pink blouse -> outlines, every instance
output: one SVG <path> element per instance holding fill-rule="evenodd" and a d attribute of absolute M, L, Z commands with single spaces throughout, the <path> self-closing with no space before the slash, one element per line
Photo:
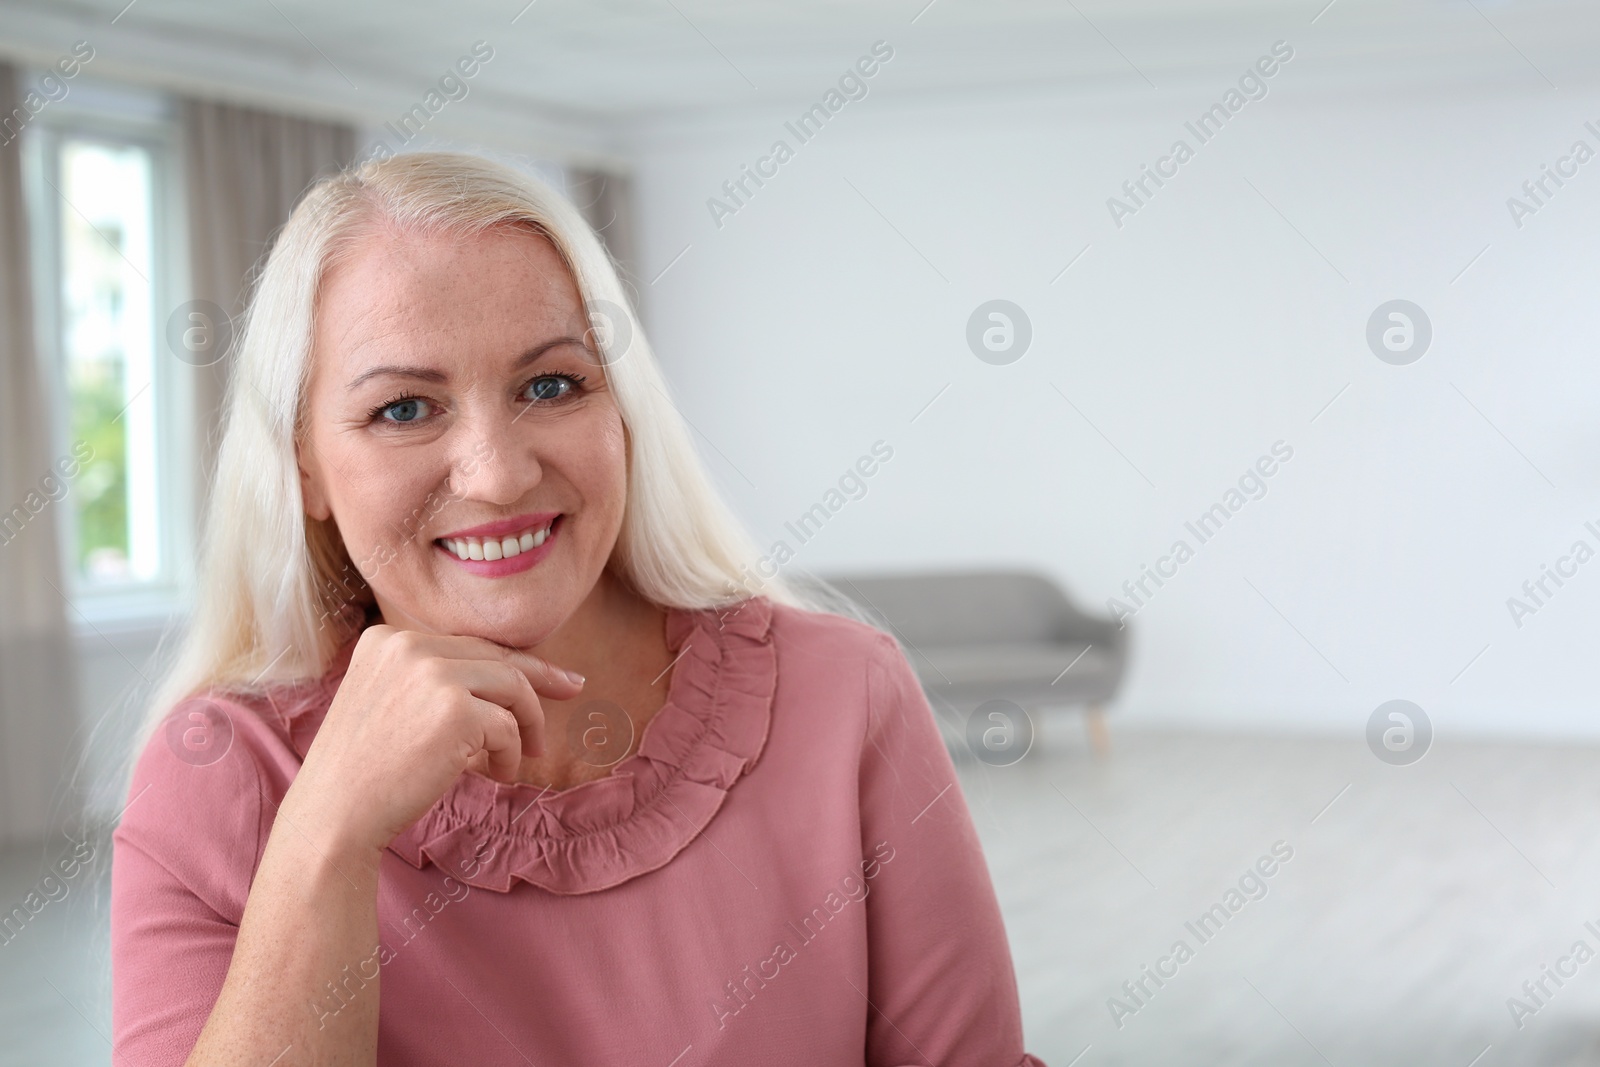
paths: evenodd
<path fill-rule="evenodd" d="M 329 981 L 311 1012 L 331 1017 L 381 973 L 378 1064 L 396 1066 L 597 1064 L 1044 1067 L 1023 1048 L 1017 989 L 1000 911 L 953 765 L 916 677 L 892 637 L 840 616 L 800 611 L 757 596 L 726 612 L 668 610 L 666 636 L 676 655 L 667 700 L 611 775 L 557 792 L 466 773 L 383 853 L 378 894 L 379 945 Z M 192 1049 L 223 983 L 254 874 L 276 815 L 349 662 L 351 641 L 323 678 L 256 697 L 211 697 L 211 728 L 193 714 L 205 700 L 185 701 L 142 753 L 114 842 L 112 906 L 114 1060 L 123 1067 L 181 1064 Z"/>

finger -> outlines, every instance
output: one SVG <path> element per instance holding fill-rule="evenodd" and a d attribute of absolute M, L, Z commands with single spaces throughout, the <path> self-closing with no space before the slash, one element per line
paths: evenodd
<path fill-rule="evenodd" d="M 471 706 L 477 714 L 481 730 L 482 752 L 487 753 L 489 775 L 497 781 L 506 782 L 514 781 L 521 764 L 522 750 L 521 733 L 516 719 L 506 708 L 495 702 L 474 698 Z"/>
<path fill-rule="evenodd" d="M 581 691 L 584 683 L 583 676 L 558 667 L 539 656 L 477 637 L 451 636 L 438 636 L 433 644 L 441 656 L 452 659 L 500 660 L 509 663 L 526 677 L 538 694 L 558 700 L 574 699 Z"/>
<path fill-rule="evenodd" d="M 581 674 L 557 667 L 545 659 L 520 649 L 495 646 L 500 648 L 506 661 L 523 674 L 536 692 L 557 700 L 573 699 L 582 691 L 585 681 Z"/>
<path fill-rule="evenodd" d="M 537 756 L 544 751 L 545 716 L 532 684 L 523 673 L 508 664 L 491 660 L 452 660 L 447 662 L 464 687 L 476 698 L 494 703 L 512 714 L 520 736 L 519 750 L 530 756 Z"/>

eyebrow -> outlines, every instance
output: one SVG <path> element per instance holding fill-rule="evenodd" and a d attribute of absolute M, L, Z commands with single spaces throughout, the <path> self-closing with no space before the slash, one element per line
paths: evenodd
<path fill-rule="evenodd" d="M 438 383 L 448 380 L 448 375 L 434 368 L 414 365 L 387 364 L 365 370 L 348 384 L 347 391 L 355 389 L 370 379 L 383 376 L 400 377 Z M 510 368 L 513 372 L 526 368 L 553 349 L 570 344 L 588 348 L 582 337 L 564 336 L 547 341 L 527 350 L 515 359 Z"/>

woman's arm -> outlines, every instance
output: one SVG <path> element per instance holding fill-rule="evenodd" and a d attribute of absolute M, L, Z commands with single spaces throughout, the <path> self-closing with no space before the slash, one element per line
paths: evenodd
<path fill-rule="evenodd" d="M 188 767 L 155 741 L 141 762 L 145 789 L 131 798 L 119 835 L 113 877 L 114 1024 L 119 1064 L 368 1065 L 375 1063 L 378 1027 L 377 892 L 380 856 L 390 840 L 427 810 L 463 772 L 482 768 L 502 782 L 513 778 L 523 756 L 543 751 L 543 717 L 536 694 L 570 700 L 582 685 L 536 657 L 471 638 L 430 636 L 375 625 L 366 631 L 301 767 L 275 810 L 253 759 L 238 743 L 214 766 Z M 228 872 L 253 863 L 260 831 L 268 834 L 243 907 L 230 894 Z M 236 928 L 223 916 L 241 915 Z"/>
<path fill-rule="evenodd" d="M 373 1065 L 376 1061 L 379 998 L 376 903 L 380 850 L 342 837 L 335 822 L 303 808 L 291 787 L 277 815 L 252 886 L 224 984 L 186 1065 L 262 1065 L 283 1054 L 282 1062 L 298 1065 Z"/>
<path fill-rule="evenodd" d="M 871 709 L 860 769 L 862 852 L 868 884 L 869 1017 L 866 1053 L 868 1067 L 934 1063 L 947 1067 L 1044 1067 L 1024 1051 L 1017 987 L 1002 917 L 974 826 L 951 760 L 918 679 L 893 639 L 884 634 L 868 670 Z"/>

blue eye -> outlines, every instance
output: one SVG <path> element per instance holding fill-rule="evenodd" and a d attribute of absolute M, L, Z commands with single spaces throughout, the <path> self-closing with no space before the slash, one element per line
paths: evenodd
<path fill-rule="evenodd" d="M 546 402 L 557 401 L 573 393 L 581 382 L 586 380 L 585 376 L 561 373 L 541 376 L 530 381 L 524 390 L 524 395 L 527 399 Z"/>
<path fill-rule="evenodd" d="M 388 421 L 399 423 L 407 423 L 418 420 L 424 415 L 427 405 L 425 401 L 415 398 L 409 398 L 390 403 L 382 408 L 379 414 Z"/>

